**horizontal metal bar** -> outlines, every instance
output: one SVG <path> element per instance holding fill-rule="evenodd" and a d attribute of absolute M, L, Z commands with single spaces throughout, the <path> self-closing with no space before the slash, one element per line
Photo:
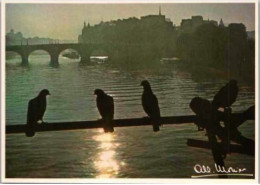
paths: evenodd
<path fill-rule="evenodd" d="M 102 121 L 100 120 L 95 120 L 91 121 L 79 121 L 65 122 L 61 122 L 47 123 L 39 125 L 36 126 L 36 132 L 51 131 L 69 130 L 80 129 L 82 129 L 103 128 Z M 145 118 L 140 118 L 120 119 L 114 120 L 114 122 L 113 126 L 116 127 L 122 127 L 139 126 L 152 125 L 152 120 L 148 118 L 144 117 Z M 192 115 L 187 115 L 189 116 L 177 116 L 161 117 L 158 121 L 162 124 L 175 124 L 192 123 L 196 120 L 196 116 Z M 24 133 L 26 128 L 26 125 L 9 125 L 7 126 L 6 127 L 6 134 L 17 133 Z M 236 117 L 243 115 L 242 113 L 235 113 L 231 115 Z M 221 116 L 220 117 L 220 121 L 221 120 L 225 119 Z"/>

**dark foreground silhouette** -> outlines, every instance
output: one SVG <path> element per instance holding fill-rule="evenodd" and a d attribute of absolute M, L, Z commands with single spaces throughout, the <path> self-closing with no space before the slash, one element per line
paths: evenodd
<path fill-rule="evenodd" d="M 153 124 L 153 131 L 156 132 L 160 130 L 159 125 L 160 127 L 160 125 L 159 121 L 161 116 L 160 115 L 160 111 L 157 98 L 153 93 L 149 82 L 146 80 L 145 80 L 141 82 L 141 86 L 142 85 L 144 90 L 142 96 L 142 105 L 144 110 L 147 114 L 152 120 Z"/>
<path fill-rule="evenodd" d="M 237 85 L 237 81 L 235 80 L 231 80 L 223 87 L 222 87 L 214 97 L 212 104 L 216 109 L 221 108 L 226 108 L 231 106 L 236 100 L 238 94 L 238 90 L 239 90 Z"/>
<path fill-rule="evenodd" d="M 215 96 L 212 102 L 202 98 L 196 97 L 191 100 L 190 107 L 197 116 L 195 123 L 198 127 L 200 131 L 206 129 L 207 134 L 210 146 L 211 146 L 213 157 L 216 164 L 221 167 L 225 167 L 224 160 L 227 154 L 230 153 L 230 141 L 236 142 L 244 148 L 250 153 L 254 153 L 254 141 L 245 137 L 239 132 L 237 128 L 248 119 L 254 119 L 254 106 L 249 107 L 242 115 L 236 116 L 230 114 L 232 110 L 230 106 L 235 102 L 238 93 L 238 89 L 236 81 L 232 80 L 228 84 L 221 88 L 219 92 Z M 224 126 L 221 126 L 220 122 L 220 118 L 224 120 Z M 217 109 L 219 108 L 224 108 L 224 112 Z M 217 141 L 218 137 L 221 141 L 220 145 Z"/>
<path fill-rule="evenodd" d="M 51 94 L 49 92 L 47 89 L 43 89 L 36 98 L 30 100 L 28 106 L 27 119 L 27 123 L 26 136 L 31 137 L 35 135 L 35 128 L 37 124 L 44 123 L 43 121 L 43 117 L 46 109 L 47 104 L 46 100 L 46 96 Z"/>
<path fill-rule="evenodd" d="M 114 112 L 114 101 L 112 97 L 104 93 L 104 91 L 100 89 L 96 89 L 94 92 L 95 95 L 97 95 L 96 102 L 97 107 L 102 118 L 102 119 L 104 126 L 104 131 L 107 132 L 114 132 L 113 124 Z"/>

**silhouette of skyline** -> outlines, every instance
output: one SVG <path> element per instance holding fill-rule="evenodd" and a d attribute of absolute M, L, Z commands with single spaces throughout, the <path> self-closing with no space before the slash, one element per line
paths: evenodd
<path fill-rule="evenodd" d="M 248 31 L 255 30 L 255 7 L 254 3 L 226 3 L 194 4 L 186 3 L 182 4 L 178 3 L 159 3 L 155 4 L 6 4 L 6 32 L 10 31 L 10 29 L 20 30 L 26 37 L 32 37 L 36 36 L 57 38 L 58 39 L 65 39 L 76 40 L 82 28 L 82 22 L 85 21 L 91 25 L 98 24 L 102 21 L 107 21 L 121 19 L 125 19 L 131 17 L 139 18 L 146 15 L 158 15 L 160 10 L 162 15 L 164 15 L 172 21 L 176 26 L 180 25 L 182 19 L 187 19 L 194 15 L 200 15 L 207 19 L 219 21 L 222 19 L 225 24 L 232 23 L 244 23 Z"/>

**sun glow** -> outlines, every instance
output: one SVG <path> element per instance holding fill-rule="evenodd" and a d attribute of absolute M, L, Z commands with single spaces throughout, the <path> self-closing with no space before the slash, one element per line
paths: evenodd
<path fill-rule="evenodd" d="M 96 160 L 94 161 L 94 165 L 98 173 L 99 174 L 95 177 L 97 178 L 111 178 L 115 177 L 118 173 L 120 168 L 120 163 L 116 159 L 116 149 L 119 145 L 119 144 L 114 142 L 115 135 L 111 133 L 103 133 L 103 130 L 102 133 L 100 133 L 92 138 L 100 143 L 99 144 L 98 148 L 102 150 L 97 154 Z"/>

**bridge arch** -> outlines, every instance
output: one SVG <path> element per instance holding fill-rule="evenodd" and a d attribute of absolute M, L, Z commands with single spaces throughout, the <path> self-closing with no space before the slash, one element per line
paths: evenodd
<path fill-rule="evenodd" d="M 39 51 L 44 51 L 48 53 L 50 55 L 51 55 L 49 50 L 42 48 L 38 48 L 36 49 L 31 49 L 28 53 L 28 57 L 31 53 Z"/>
<path fill-rule="evenodd" d="M 72 60 L 77 61 L 81 61 L 82 55 L 81 57 L 81 53 L 77 49 L 72 47 L 67 47 L 69 48 L 64 48 L 59 51 L 61 52 L 58 52 L 58 58 L 59 58 L 58 60 L 60 61 L 60 57 L 62 57 Z"/>
<path fill-rule="evenodd" d="M 94 45 L 91 49 L 90 55 L 91 61 L 94 60 L 95 62 L 97 58 L 97 61 L 104 61 L 102 62 L 109 60 L 107 59 L 111 59 L 113 54 L 114 49 L 112 45 L 110 44 L 101 44 L 97 45 Z"/>
<path fill-rule="evenodd" d="M 11 63 L 15 62 L 13 63 L 18 63 L 19 61 L 19 64 L 21 60 L 22 62 L 22 54 L 20 52 L 16 51 L 6 51 L 5 55 L 5 59 L 6 61 L 10 61 L 10 63 Z"/>
<path fill-rule="evenodd" d="M 91 51 L 90 56 L 90 61 L 93 62 L 104 62 L 108 60 L 109 56 L 109 54 L 107 50 L 101 47 L 99 48 L 95 48 Z"/>
<path fill-rule="evenodd" d="M 42 49 L 34 49 L 36 50 L 31 50 L 28 54 L 28 62 L 32 62 L 37 60 L 38 64 L 40 62 L 50 62 L 51 56 L 51 55 L 48 50 Z"/>

